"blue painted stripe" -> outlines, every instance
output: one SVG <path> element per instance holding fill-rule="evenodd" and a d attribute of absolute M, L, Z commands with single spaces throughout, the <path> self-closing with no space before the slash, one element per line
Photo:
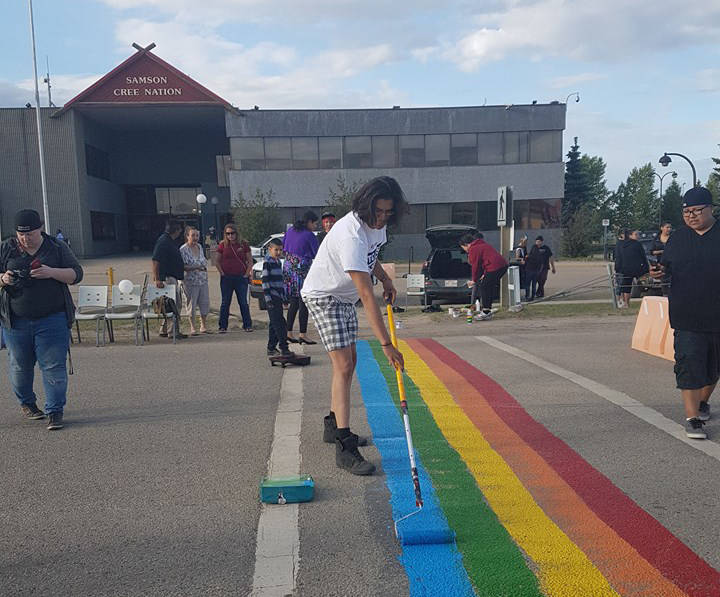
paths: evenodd
<path fill-rule="evenodd" d="M 392 399 L 385 380 L 367 342 L 357 342 L 358 365 L 357 374 L 375 444 L 380 452 L 387 485 L 391 495 L 390 500 L 394 521 L 416 509 L 415 500 L 402 418 Z M 439 595 L 462 597 L 475 595 L 462 561 L 462 556 L 454 544 L 403 545 L 400 559 L 408 576 L 411 597 L 435 597 Z M 429 477 L 416 452 L 416 458 L 424 504 L 420 513 L 400 523 L 403 532 L 410 531 L 416 532 L 449 530 L 448 522 L 439 504 Z M 394 529 L 391 525 L 387 531 L 394 535 Z"/>

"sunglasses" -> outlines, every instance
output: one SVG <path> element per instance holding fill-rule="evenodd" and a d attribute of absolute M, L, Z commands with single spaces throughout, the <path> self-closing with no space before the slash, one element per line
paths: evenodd
<path fill-rule="evenodd" d="M 237 234 L 237 232 L 231 231 L 226 231 L 225 234 L 227 236 L 236 236 Z"/>

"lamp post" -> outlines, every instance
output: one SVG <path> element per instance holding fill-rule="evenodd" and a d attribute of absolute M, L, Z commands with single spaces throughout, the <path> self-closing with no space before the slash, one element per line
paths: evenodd
<path fill-rule="evenodd" d="M 670 157 L 671 155 L 680 157 L 687 161 L 690 166 L 692 170 L 692 187 L 698 186 L 698 183 L 695 166 L 688 157 L 680 153 L 676 153 L 666 152 L 661 158 L 660 156 L 659 162 L 663 167 L 667 167 L 672 161 Z"/>
<path fill-rule="evenodd" d="M 580 96 L 579 92 L 572 92 L 574 93 L 570 93 L 566 98 L 565 103 L 566 105 L 571 97 L 575 96 L 575 101 L 577 104 L 580 100 Z"/>
<path fill-rule="evenodd" d="M 662 226 L 662 216 L 663 194 L 662 190 L 663 186 L 663 180 L 666 175 L 671 175 L 674 180 L 677 176 L 677 171 L 668 172 L 661 176 L 656 172 L 653 171 L 653 174 L 660 180 L 659 187 L 658 215 L 658 226 Z"/>
<path fill-rule="evenodd" d="M 214 196 L 211 199 L 211 204 L 213 205 L 214 213 L 215 240 L 217 241 L 218 239 L 218 229 L 217 206 L 219 202 L 219 201 L 218 197 Z"/>
<path fill-rule="evenodd" d="M 199 229 L 200 243 L 201 247 L 204 247 L 203 225 L 202 214 L 202 207 L 207 201 L 207 197 L 201 193 L 196 196 L 196 201 L 198 205 L 199 225 Z"/>

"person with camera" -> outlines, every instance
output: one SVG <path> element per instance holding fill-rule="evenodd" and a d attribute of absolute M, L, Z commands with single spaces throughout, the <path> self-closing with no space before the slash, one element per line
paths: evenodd
<path fill-rule="evenodd" d="M 712 195 L 707 188 L 695 187 L 684 193 L 682 213 L 685 226 L 673 232 L 666 244 L 659 264 L 654 264 L 650 271 L 652 277 L 660 279 L 669 274 L 669 316 L 671 326 L 674 330 L 675 371 L 677 387 L 681 390 L 686 417 L 685 428 L 687 437 L 694 439 L 707 439 L 703 426 L 710 417 L 709 399 L 720 377 L 720 319 L 717 315 L 717 308 L 720 302 L 720 228 L 712 212 Z"/>
<path fill-rule="evenodd" d="M 175 291 L 174 301 L 177 313 L 181 312 L 182 302 L 182 294 L 180 283 L 185 278 L 184 262 L 179 248 L 177 239 L 182 235 L 183 225 L 179 220 L 171 219 L 166 223 L 165 232 L 156 240 L 151 260 L 153 279 L 157 288 L 163 288 L 167 285 L 174 285 Z M 176 327 L 174 337 L 178 339 L 184 339 L 188 336 L 180 332 L 180 322 L 178 317 L 174 317 L 172 325 Z M 168 334 L 167 325 L 167 319 L 164 319 L 159 332 L 159 337 L 173 337 L 172 333 Z"/>
<path fill-rule="evenodd" d="M 48 431 L 63 428 L 63 415 L 67 394 L 68 377 L 66 362 L 69 346 L 70 330 L 74 321 L 75 308 L 68 286 L 80 282 L 83 277 L 83 270 L 66 242 L 59 241 L 42 231 L 43 224 L 37 211 L 25 208 L 15 214 L 16 237 L 5 240 L 0 246 L 0 289 L 0 320 L 9 354 L 9 377 L 23 414 L 27 419 L 38 420 L 48 417 Z M 45 412 L 38 408 L 33 387 L 35 362 L 41 370 L 45 394 Z"/>

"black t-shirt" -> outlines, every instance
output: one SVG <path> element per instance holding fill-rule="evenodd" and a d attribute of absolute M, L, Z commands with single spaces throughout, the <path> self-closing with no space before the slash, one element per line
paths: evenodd
<path fill-rule="evenodd" d="M 63 283 L 53 279 L 35 279 L 28 276 L 33 261 L 52 267 L 60 267 L 54 257 L 56 253 L 53 249 L 48 240 L 44 240 L 37 252 L 33 256 L 23 252 L 12 256 L 7 261 L 7 270 L 19 270 L 23 275 L 19 278 L 15 277 L 15 283 L 8 287 L 11 313 L 16 317 L 35 319 L 46 317 L 52 314 L 65 311 L 65 301 Z"/>
<path fill-rule="evenodd" d="M 173 277 L 178 280 L 184 280 L 184 263 L 176 241 L 167 233 L 163 233 L 158 239 L 155 245 L 151 260 L 159 262 L 159 279 L 163 281 L 169 276 Z"/>
<path fill-rule="evenodd" d="M 532 271 L 540 271 L 549 269 L 549 265 L 550 257 L 553 255 L 551 249 L 545 245 L 538 247 L 537 245 L 533 245 L 528 255 L 526 262 L 526 269 Z"/>
<path fill-rule="evenodd" d="M 674 232 L 666 244 L 661 262 L 666 268 L 671 278 L 669 294 L 669 312 L 671 325 L 674 329 L 688 331 L 720 333 L 720 317 L 717 312 L 720 302 L 720 224 L 716 223 L 708 231 L 701 235 L 688 227 L 683 227 Z"/>

